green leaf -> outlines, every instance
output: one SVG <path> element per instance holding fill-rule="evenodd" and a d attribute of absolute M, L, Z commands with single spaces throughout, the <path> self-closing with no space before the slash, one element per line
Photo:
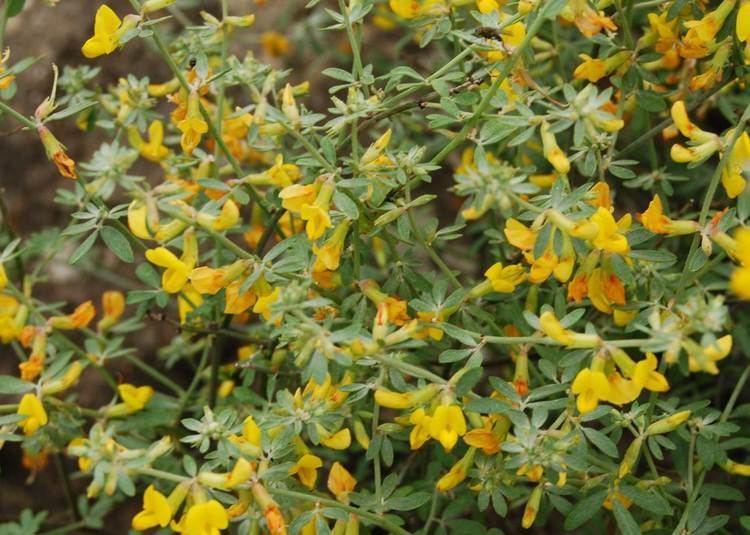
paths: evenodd
<path fill-rule="evenodd" d="M 132 248 L 127 238 L 118 230 L 110 226 L 104 226 L 101 230 L 101 235 L 103 240 L 107 246 L 117 257 L 126 262 L 131 263 L 134 261 L 134 256 Z"/>
<path fill-rule="evenodd" d="M 581 526 L 593 517 L 596 513 L 600 511 L 608 493 L 607 489 L 593 493 L 577 503 L 566 517 L 564 524 L 565 530 L 574 530 Z"/>
<path fill-rule="evenodd" d="M 98 235 L 98 232 L 94 232 L 86 238 L 78 247 L 73 253 L 69 259 L 69 264 L 76 264 L 79 260 L 85 256 L 94 244 Z"/>
<path fill-rule="evenodd" d="M 688 270 L 691 272 L 695 272 L 702 268 L 708 260 L 707 256 L 703 250 L 699 248 L 695 250 L 694 254 L 689 258 L 688 263 Z"/>
<path fill-rule="evenodd" d="M 386 506 L 392 510 L 405 511 L 415 510 L 430 500 L 432 494 L 425 492 L 417 492 L 404 497 L 392 498 L 386 501 Z"/>
<path fill-rule="evenodd" d="M 45 123 L 53 121 L 58 120 L 77 114 L 80 112 L 97 105 L 97 101 L 86 101 L 79 104 L 72 106 L 58 112 L 52 114 L 45 119 Z"/>
<path fill-rule="evenodd" d="M 5 9 L 7 18 L 11 18 L 19 14 L 24 8 L 25 4 L 25 0 L 7 0 Z"/>
<path fill-rule="evenodd" d="M 479 366 L 470 369 L 465 372 L 456 383 L 455 394 L 460 397 L 468 394 L 474 386 L 478 383 L 481 378 L 484 370 Z"/>
<path fill-rule="evenodd" d="M 333 197 L 333 201 L 338 209 L 345 214 L 347 218 L 354 221 L 359 218 L 359 211 L 355 202 L 347 195 L 337 190 L 336 190 Z"/>
<path fill-rule="evenodd" d="M 613 510 L 616 522 L 622 535 L 640 535 L 641 533 L 640 528 L 631 514 L 620 502 L 619 500 L 613 500 Z"/>
<path fill-rule="evenodd" d="M 644 490 L 633 486 L 621 485 L 620 490 L 622 494 L 632 500 L 636 505 L 642 509 L 661 516 L 672 514 L 672 508 L 668 502 L 657 492 L 653 490 Z"/>
<path fill-rule="evenodd" d="M 600 450 L 607 455 L 614 458 L 618 458 L 618 451 L 614 442 L 603 433 L 597 430 L 589 428 L 582 428 L 583 431 L 587 439 Z"/>
<path fill-rule="evenodd" d="M 34 385 L 32 383 L 24 381 L 13 376 L 1 375 L 0 378 L 0 394 L 18 394 L 27 392 L 33 389 Z"/>
<path fill-rule="evenodd" d="M 322 74 L 340 81 L 349 82 L 353 82 L 354 78 L 351 73 L 342 69 L 338 68 L 328 68 L 324 70 L 323 69 Z"/>

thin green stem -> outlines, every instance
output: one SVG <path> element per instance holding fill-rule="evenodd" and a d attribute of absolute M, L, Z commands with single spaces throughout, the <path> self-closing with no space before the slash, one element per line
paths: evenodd
<path fill-rule="evenodd" d="M 352 69 L 358 80 L 366 97 L 369 96 L 369 88 L 362 82 L 363 74 L 363 66 L 361 58 L 360 44 L 355 35 L 349 15 L 349 10 L 344 1 L 345 0 L 338 0 L 339 9 L 342 15 L 345 29 L 350 45 L 352 51 L 353 65 Z"/>
<path fill-rule="evenodd" d="M 453 137 L 449 143 L 430 160 L 430 163 L 434 165 L 439 163 L 453 151 L 456 147 L 462 143 L 488 108 L 499 90 L 501 84 L 507 78 L 511 71 L 533 39 L 541 28 L 546 19 L 545 14 L 545 7 L 551 4 L 547 3 L 541 8 L 522 41 L 506 61 L 498 76 L 497 76 L 472 115 L 466 122 L 462 129 Z"/>
<path fill-rule="evenodd" d="M 245 259 L 257 259 L 254 255 L 243 249 L 238 245 L 223 234 L 205 226 L 199 225 L 197 221 L 188 217 L 179 211 L 162 206 L 159 208 L 168 215 L 204 232 L 223 246 L 234 253 L 237 257 Z"/>
<path fill-rule="evenodd" d="M 284 123 L 280 123 L 284 130 L 302 145 L 309 154 L 319 162 L 324 169 L 333 174 L 338 174 L 337 169 L 329 162 L 322 155 L 303 135 L 292 127 Z"/>
<path fill-rule="evenodd" d="M 180 422 L 190 398 L 200 382 L 204 371 L 208 363 L 208 360 L 211 353 L 212 343 L 213 337 L 209 335 L 205 339 L 205 344 L 197 369 L 195 370 L 193 378 L 187 389 L 180 398 L 178 411 L 175 421 L 175 425 Z"/>
<path fill-rule="evenodd" d="M 36 125 L 34 121 L 18 112 L 10 106 L 1 100 L 0 101 L 0 110 L 9 115 L 27 127 L 33 130 L 36 129 Z"/>
<path fill-rule="evenodd" d="M 407 217 L 412 231 L 417 241 L 434 263 L 451 282 L 457 289 L 462 289 L 463 286 L 456 276 L 439 255 L 435 251 L 431 245 L 427 241 L 422 233 L 422 229 L 417 224 L 411 210 L 407 210 Z M 411 189 L 408 183 L 405 187 L 405 196 L 407 204 L 411 202 Z"/>
<path fill-rule="evenodd" d="M 124 358 L 155 380 L 159 382 L 171 390 L 176 394 L 181 397 L 185 392 L 183 388 L 163 374 L 151 366 L 142 361 L 141 359 L 131 353 L 125 353 Z"/>

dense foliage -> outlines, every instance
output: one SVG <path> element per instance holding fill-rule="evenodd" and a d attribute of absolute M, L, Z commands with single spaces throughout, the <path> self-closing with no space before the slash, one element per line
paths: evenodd
<path fill-rule="evenodd" d="M 750 471 L 749 405 L 742 404 L 750 349 L 750 242 L 749 133 L 750 0 L 355 0 L 288 2 L 283 26 L 260 34 L 252 27 L 273 2 L 244 2 L 236 14 L 224 0 L 199 13 L 187 1 L 132 0 L 129 14 L 84 1 L 94 26 L 77 63 L 51 68 L 52 92 L 30 115 L 13 103 L 35 58 L 11 58 L 12 41 L 0 64 L 0 111 L 13 136 L 36 137 L 61 176 L 55 201 L 70 217 L 64 227 L 24 236 L 4 217 L 0 258 L 0 336 L 11 373 L 0 376 L 0 448 L 22 448 L 25 468 L 41 472 L 53 455 L 73 495 L 70 512 L 49 511 L 43 495 L 2 533 L 80 533 L 103 526 L 111 515 L 137 503 L 131 529 L 192 534 L 502 533 L 530 527 L 542 531 L 702 534 L 750 529 L 742 491 Z M 100 83 L 98 67 L 140 40 L 173 76 L 164 80 L 136 65 L 112 86 Z M 51 302 L 40 289 L 53 260 L 62 256 L 77 270 L 80 303 Z M 87 161 L 75 162 L 55 135 L 56 121 L 74 121 L 82 135 L 105 139 Z M 304 47 L 329 55 L 322 76 L 285 60 Z M 111 393 L 95 407 L 80 403 L 83 385 L 104 385 Z M 24 9 L 56 9 L 4 0 L 0 30 Z M 156 325 L 161 334 L 157 352 L 138 334 Z M 107 291 L 92 296 L 91 276 L 106 282 Z"/>

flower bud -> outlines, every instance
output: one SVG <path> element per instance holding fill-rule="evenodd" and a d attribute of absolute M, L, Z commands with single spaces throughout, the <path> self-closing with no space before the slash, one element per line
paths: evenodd
<path fill-rule="evenodd" d="M 525 529 L 529 529 L 533 524 L 536 518 L 540 505 L 544 483 L 542 482 L 533 489 L 530 495 L 525 507 L 522 519 L 522 527 Z"/>
<path fill-rule="evenodd" d="M 629 474 L 637 461 L 643 441 L 643 436 L 638 436 L 629 446 L 624 455 L 618 471 L 618 478 L 622 478 Z"/>
<path fill-rule="evenodd" d="M 380 136 L 376 141 L 369 146 L 360 160 L 360 166 L 364 167 L 378 159 L 388 145 L 393 131 L 389 128 L 385 133 Z"/>
<path fill-rule="evenodd" d="M 291 124 L 296 130 L 300 125 L 300 114 L 293 93 L 292 86 L 287 83 L 282 94 L 282 111 Z"/>
<path fill-rule="evenodd" d="M 48 128 L 41 126 L 38 129 L 38 133 L 45 149 L 47 156 L 56 166 L 60 174 L 64 177 L 73 179 L 77 179 L 77 175 L 75 169 L 75 162 L 69 157 L 65 151 L 65 147 L 58 141 Z"/>
<path fill-rule="evenodd" d="M 646 434 L 649 435 L 663 434 L 668 433 L 674 430 L 688 419 L 692 412 L 688 410 L 684 410 L 657 421 L 648 426 L 646 430 Z"/>

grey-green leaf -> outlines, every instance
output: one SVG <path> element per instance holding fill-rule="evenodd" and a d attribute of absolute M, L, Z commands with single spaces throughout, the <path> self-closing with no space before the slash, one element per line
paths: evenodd
<path fill-rule="evenodd" d="M 126 237 L 118 230 L 110 226 L 104 226 L 101 230 L 101 235 L 103 240 L 107 246 L 117 257 L 126 262 L 130 263 L 134 261 L 134 256 L 132 248 Z"/>

